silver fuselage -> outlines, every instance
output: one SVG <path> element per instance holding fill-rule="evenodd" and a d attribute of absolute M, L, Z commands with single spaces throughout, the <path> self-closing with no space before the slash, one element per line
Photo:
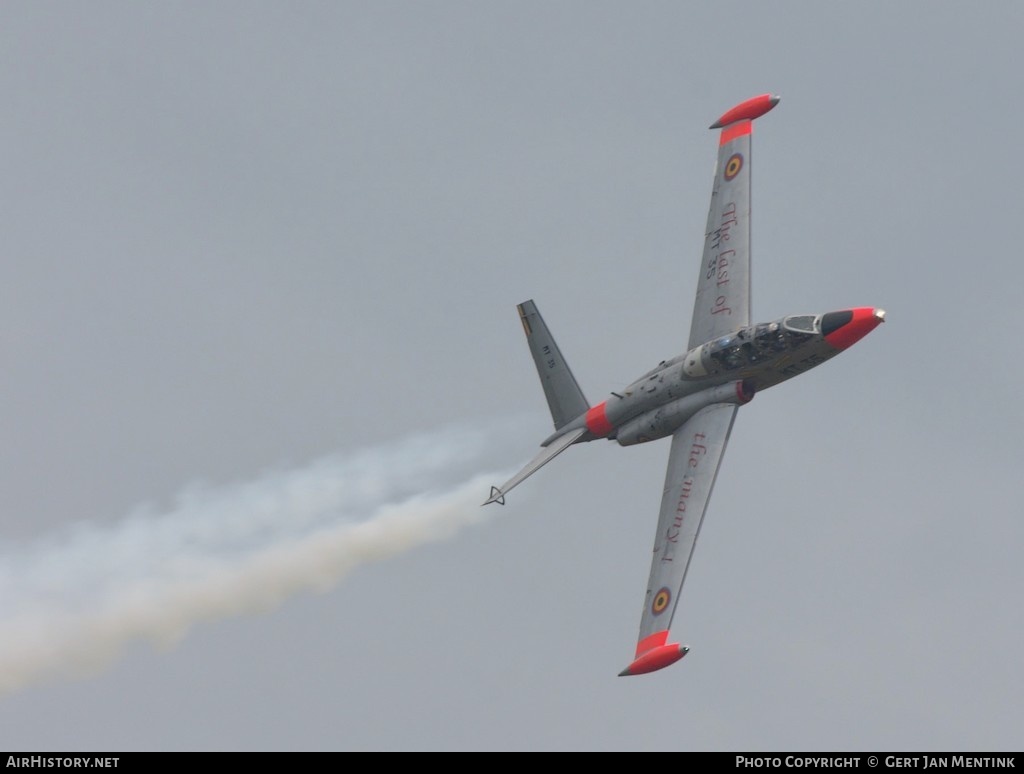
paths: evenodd
<path fill-rule="evenodd" d="M 715 390 L 723 385 L 736 384 L 735 403 L 746 403 L 757 393 L 825 362 L 842 350 L 827 341 L 821 327 L 822 315 L 791 315 L 774 321 L 744 327 L 705 343 L 683 354 L 662 362 L 622 390 L 616 391 L 582 418 L 563 429 L 586 425 L 589 431 L 580 441 L 608 438 L 627 445 L 654 440 L 670 434 L 690 416 L 705 405 L 722 401 L 732 391 Z M 706 402 L 693 397 L 706 394 Z"/>

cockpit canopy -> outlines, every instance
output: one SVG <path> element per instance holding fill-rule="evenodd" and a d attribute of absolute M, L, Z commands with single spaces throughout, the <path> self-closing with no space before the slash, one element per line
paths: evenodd
<path fill-rule="evenodd" d="M 710 342 L 705 349 L 712 370 L 733 370 L 748 365 L 757 364 L 773 358 L 804 343 L 820 332 L 820 317 L 815 315 L 793 315 L 777 321 L 749 326 Z"/>
<path fill-rule="evenodd" d="M 793 315 L 783 319 L 782 323 L 787 330 L 798 333 L 807 333 L 812 334 L 820 332 L 819 316 L 815 315 Z"/>

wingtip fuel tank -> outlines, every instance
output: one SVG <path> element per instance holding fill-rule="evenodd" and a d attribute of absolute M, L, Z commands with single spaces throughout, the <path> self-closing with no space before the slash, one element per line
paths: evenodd
<path fill-rule="evenodd" d="M 633 676 L 658 671 L 682 659 L 690 651 L 688 646 L 673 643 L 658 647 L 646 652 L 637 658 L 618 675 L 620 676 Z"/>
<path fill-rule="evenodd" d="M 734 123 L 745 120 L 753 120 L 765 114 L 777 105 L 780 100 L 779 96 L 766 93 L 749 99 L 736 105 L 725 113 L 708 128 L 713 129 L 723 128 Z"/>

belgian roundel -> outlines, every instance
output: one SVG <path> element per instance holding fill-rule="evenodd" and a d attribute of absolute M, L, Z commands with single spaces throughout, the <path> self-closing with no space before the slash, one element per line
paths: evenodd
<path fill-rule="evenodd" d="M 664 587 L 657 592 L 657 593 L 654 597 L 651 608 L 654 615 L 658 615 L 665 611 L 669 604 L 671 599 L 671 594 L 668 588 Z"/>
<path fill-rule="evenodd" d="M 726 181 L 731 181 L 736 177 L 743 167 L 743 156 L 737 152 L 731 156 L 726 163 L 724 173 L 724 177 Z"/>

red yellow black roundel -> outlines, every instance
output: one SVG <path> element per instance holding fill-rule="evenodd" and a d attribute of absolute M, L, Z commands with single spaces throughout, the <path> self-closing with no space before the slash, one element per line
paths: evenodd
<path fill-rule="evenodd" d="M 743 165 L 743 158 L 741 154 L 737 153 L 731 156 L 725 164 L 724 175 L 725 180 L 730 181 L 734 179 L 741 170 Z"/>
<path fill-rule="evenodd" d="M 667 608 L 671 600 L 671 593 L 668 588 L 664 587 L 655 594 L 651 607 L 653 615 L 659 615 Z"/>

